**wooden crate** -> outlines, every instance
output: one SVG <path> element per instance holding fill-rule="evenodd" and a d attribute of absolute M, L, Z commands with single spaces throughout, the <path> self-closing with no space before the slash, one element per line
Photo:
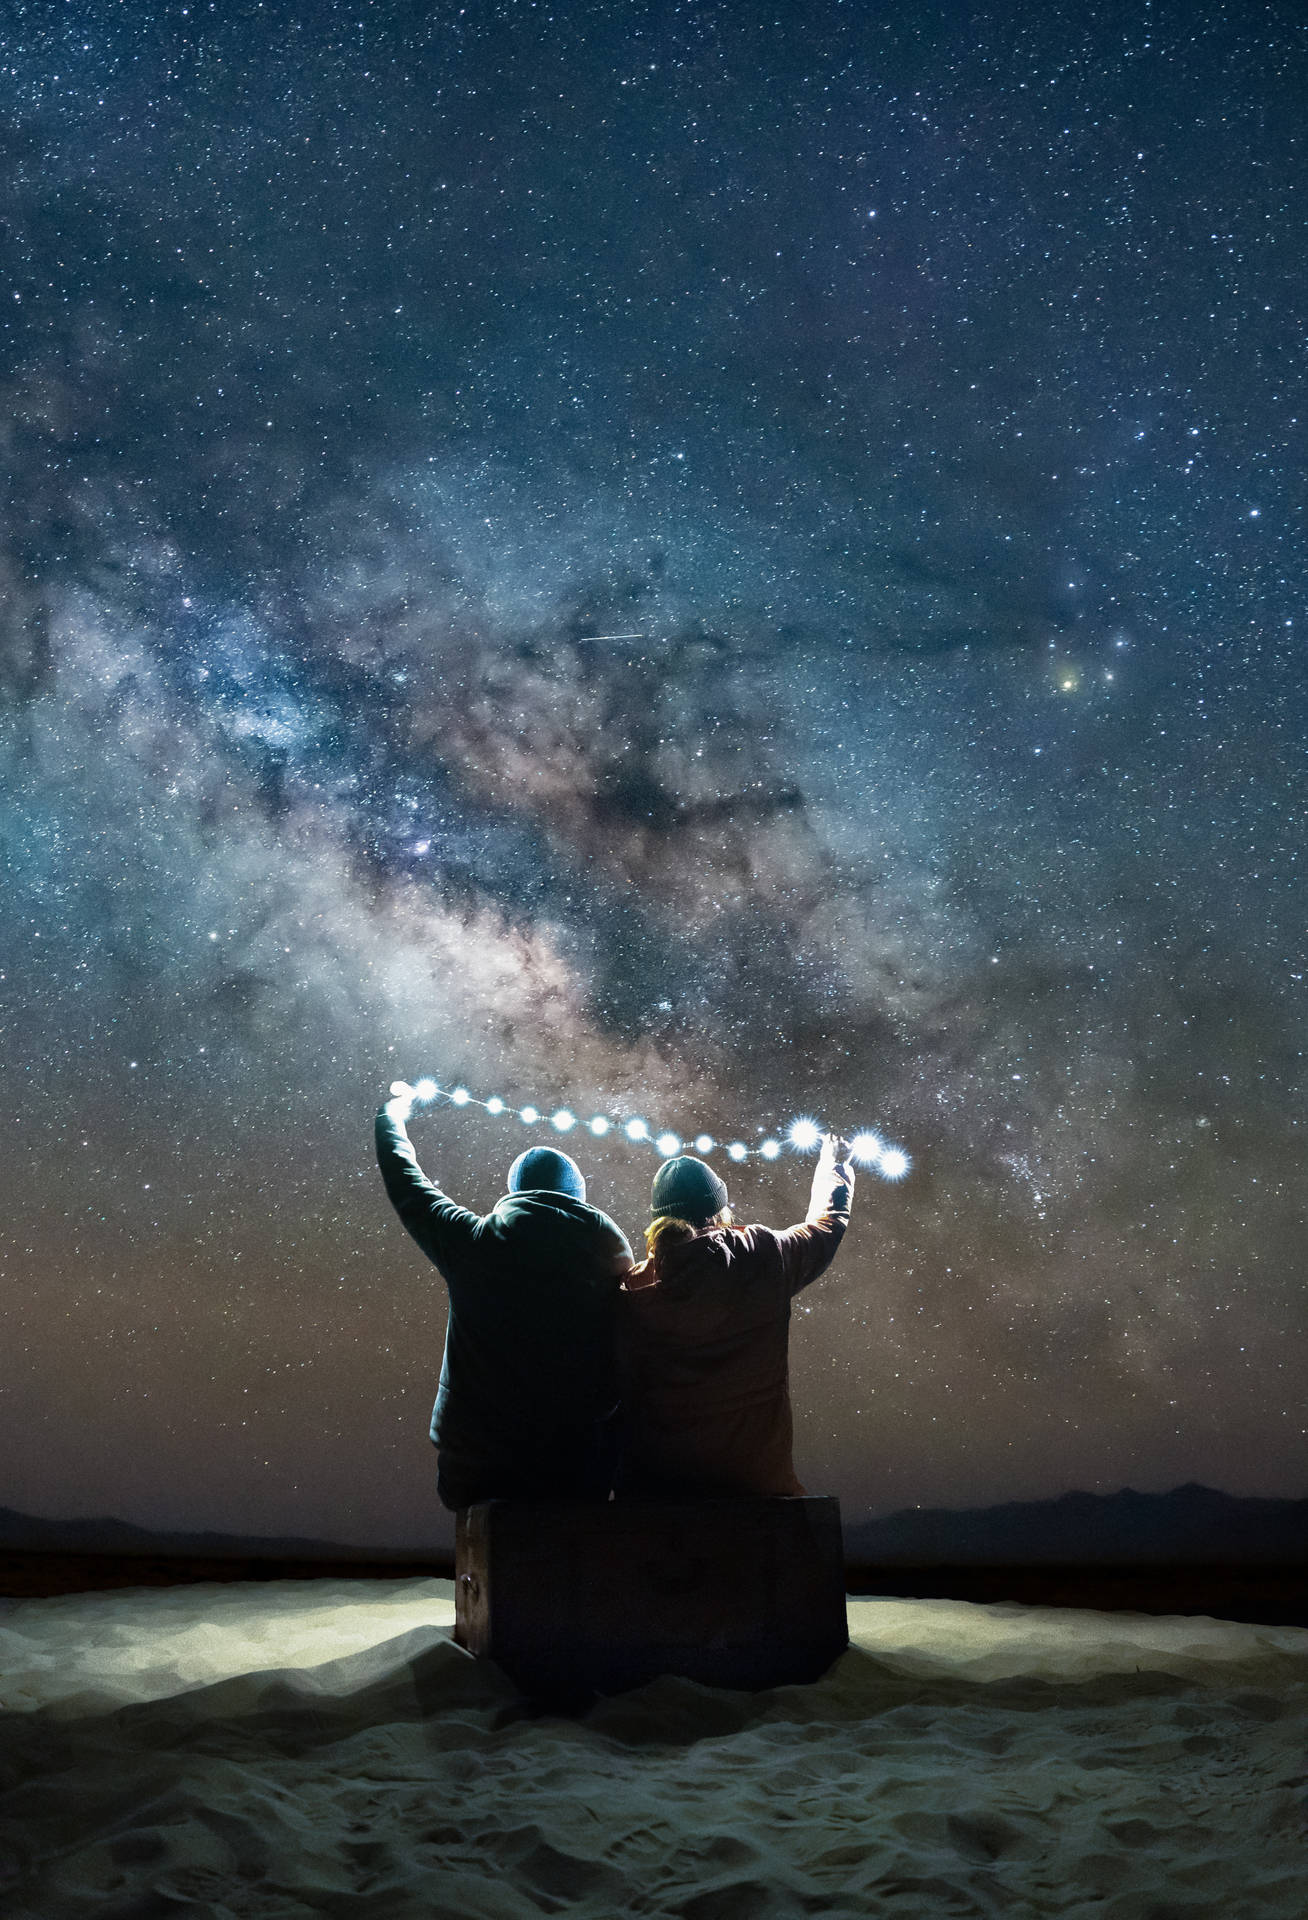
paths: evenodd
<path fill-rule="evenodd" d="M 468 1508 L 458 1515 L 456 1555 L 456 1640 L 471 1652 L 494 1659 L 524 1691 L 541 1699 L 563 1701 L 637 1686 L 661 1674 L 681 1675 L 714 1686 L 757 1688 L 816 1680 L 848 1644 L 839 1502 L 834 1498 L 760 1498 L 692 1501 L 498 1501 Z"/>

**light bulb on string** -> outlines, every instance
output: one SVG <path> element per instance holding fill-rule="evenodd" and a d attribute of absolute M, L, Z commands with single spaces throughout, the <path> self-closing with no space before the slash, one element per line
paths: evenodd
<path fill-rule="evenodd" d="M 684 1152 L 683 1137 L 669 1130 L 656 1130 L 640 1116 L 622 1120 L 600 1113 L 583 1122 L 566 1106 L 547 1111 L 528 1103 L 514 1110 L 497 1094 L 483 1100 L 462 1085 L 446 1091 L 430 1076 L 411 1083 L 398 1080 L 391 1083 L 391 1099 L 402 1118 L 414 1104 L 429 1104 L 442 1098 L 458 1109 L 476 1105 L 493 1117 L 514 1113 L 525 1126 L 536 1126 L 546 1121 L 559 1134 L 581 1126 L 597 1140 L 618 1131 L 632 1144 L 652 1146 L 664 1160 Z M 817 1120 L 804 1116 L 791 1122 L 783 1135 L 767 1135 L 752 1146 L 737 1138 L 722 1147 L 712 1134 L 702 1132 L 692 1137 L 694 1152 L 705 1157 L 721 1150 L 737 1166 L 759 1157 L 770 1164 L 778 1160 L 787 1146 L 800 1153 L 811 1153 L 821 1145 L 824 1130 Z M 887 1144 L 875 1130 L 862 1129 L 849 1138 L 849 1156 L 892 1184 L 903 1180 L 912 1169 L 912 1158 L 901 1148 Z"/>

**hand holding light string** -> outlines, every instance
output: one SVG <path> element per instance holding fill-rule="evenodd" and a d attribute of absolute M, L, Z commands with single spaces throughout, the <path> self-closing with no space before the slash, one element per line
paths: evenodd
<path fill-rule="evenodd" d="M 836 1166 L 846 1165 L 852 1157 L 850 1143 L 841 1135 L 829 1131 L 821 1134 L 819 1156 L 823 1162 Z"/>
<path fill-rule="evenodd" d="M 871 1168 L 882 1178 L 893 1183 L 903 1179 L 911 1169 L 911 1159 L 902 1149 L 886 1144 L 878 1133 L 865 1129 L 849 1137 L 825 1131 L 811 1118 L 796 1119 L 781 1138 L 767 1135 L 753 1148 L 737 1138 L 722 1148 L 712 1135 L 702 1132 L 684 1139 L 671 1131 L 658 1131 L 642 1118 L 619 1119 L 600 1113 L 584 1121 L 565 1106 L 548 1113 L 530 1103 L 514 1110 L 498 1095 L 481 1100 L 462 1085 L 449 1090 L 441 1088 L 433 1078 L 423 1078 L 411 1084 L 400 1079 L 392 1083 L 386 1109 L 401 1122 L 407 1122 L 416 1106 L 444 1099 L 455 1107 L 478 1106 L 491 1115 L 517 1117 L 525 1126 L 548 1124 L 561 1134 L 581 1126 L 597 1139 L 610 1133 L 619 1134 L 632 1144 L 652 1146 L 664 1160 L 690 1150 L 703 1158 L 723 1149 L 728 1159 L 737 1165 L 757 1156 L 768 1162 L 776 1161 L 787 1146 L 801 1154 L 819 1150 L 838 1164 L 846 1159 Z"/>

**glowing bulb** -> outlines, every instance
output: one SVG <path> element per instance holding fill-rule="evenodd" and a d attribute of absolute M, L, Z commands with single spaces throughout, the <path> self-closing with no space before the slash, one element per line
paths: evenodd
<path fill-rule="evenodd" d="M 909 1156 L 899 1148 L 884 1148 L 879 1157 L 879 1168 L 884 1178 L 893 1182 L 902 1180 L 910 1169 L 911 1163 Z"/>
<path fill-rule="evenodd" d="M 596 1137 L 604 1136 L 610 1130 L 611 1122 L 607 1117 L 597 1115 L 588 1122 L 589 1131 Z"/>
<path fill-rule="evenodd" d="M 781 1151 L 780 1143 L 773 1139 L 767 1139 L 761 1144 L 760 1151 L 765 1159 L 774 1160 L 778 1157 Z"/>
<path fill-rule="evenodd" d="M 680 1153 L 681 1143 L 678 1137 L 670 1132 L 664 1132 L 658 1136 L 655 1142 L 656 1149 L 667 1159 Z"/>
<path fill-rule="evenodd" d="M 877 1161 L 882 1151 L 882 1143 L 876 1132 L 864 1131 L 854 1135 L 849 1143 L 851 1156 L 854 1160 L 867 1164 Z"/>
<path fill-rule="evenodd" d="M 747 1158 L 747 1148 L 743 1143 L 735 1142 L 728 1146 L 727 1150 L 728 1156 L 732 1161 L 741 1162 Z"/>
<path fill-rule="evenodd" d="M 694 1140 L 694 1146 L 696 1153 L 702 1155 L 710 1153 L 714 1150 L 715 1144 L 713 1137 L 707 1134 L 701 1134 Z"/>
<path fill-rule="evenodd" d="M 633 1141 L 641 1141 L 649 1138 L 649 1132 L 646 1123 L 640 1119 L 631 1119 L 625 1125 L 624 1130 L 628 1138 Z"/>
<path fill-rule="evenodd" d="M 505 1111 L 505 1102 L 497 1096 L 492 1096 L 485 1103 L 486 1111 L 493 1115 L 499 1115 Z"/>
<path fill-rule="evenodd" d="M 820 1130 L 814 1122 L 808 1119 L 801 1119 L 794 1122 L 789 1131 L 789 1140 L 791 1145 L 801 1152 L 810 1152 L 818 1146 L 821 1138 Z"/>
<path fill-rule="evenodd" d="M 523 1122 L 530 1125 L 536 1123 L 541 1117 L 537 1109 L 529 1105 L 523 1107 L 520 1111 L 520 1117 Z"/>
<path fill-rule="evenodd" d="M 428 1078 L 422 1078 L 412 1087 L 412 1093 L 415 1098 L 424 1102 L 430 1102 L 436 1098 L 440 1090 L 434 1079 Z"/>
<path fill-rule="evenodd" d="M 559 1132 L 568 1132 L 576 1123 L 575 1116 L 566 1109 L 559 1109 L 551 1117 L 551 1123 Z"/>
<path fill-rule="evenodd" d="M 450 1098 L 453 1104 L 460 1107 L 468 1104 L 471 1097 L 467 1089 L 461 1086 L 451 1092 Z"/>

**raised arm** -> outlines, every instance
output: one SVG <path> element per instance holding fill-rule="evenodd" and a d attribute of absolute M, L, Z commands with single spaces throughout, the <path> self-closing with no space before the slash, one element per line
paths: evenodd
<path fill-rule="evenodd" d="M 817 1278 L 830 1263 L 848 1226 L 855 1176 L 847 1143 L 837 1135 L 824 1134 L 815 1170 L 805 1222 L 777 1235 L 790 1294 L 794 1294 Z"/>
<path fill-rule="evenodd" d="M 446 1257 L 468 1243 L 479 1221 L 476 1215 L 452 1201 L 420 1168 L 405 1125 L 412 1109 L 412 1093 L 403 1082 L 395 1082 L 388 1101 L 378 1111 L 375 1121 L 375 1140 L 378 1161 L 386 1191 L 403 1225 L 428 1257 L 440 1267 Z"/>

